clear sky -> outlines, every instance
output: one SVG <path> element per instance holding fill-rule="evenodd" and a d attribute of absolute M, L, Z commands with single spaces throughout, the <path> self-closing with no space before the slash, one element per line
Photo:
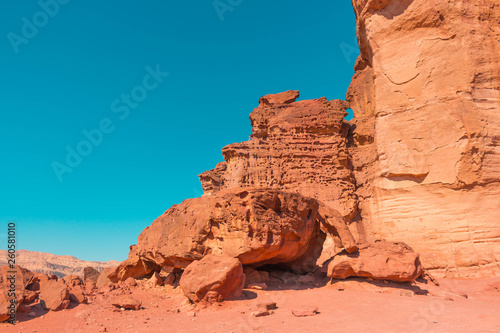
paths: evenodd
<path fill-rule="evenodd" d="M 193 1 L 153 0 L 143 1 L 49 0 L 33 1 L 5 0 L 0 3 L 0 111 L 1 162 L 0 167 L 0 247 L 6 249 L 7 221 L 16 221 L 18 248 L 74 256 L 87 260 L 124 260 L 141 231 L 172 205 L 202 194 L 198 175 L 222 160 L 221 148 L 227 144 L 247 140 L 251 130 L 248 114 L 258 105 L 259 96 L 291 89 L 300 90 L 302 100 L 322 97 L 343 99 L 351 78 L 357 48 L 355 40 L 355 18 L 349 1 L 255 0 L 197 0 Z"/>

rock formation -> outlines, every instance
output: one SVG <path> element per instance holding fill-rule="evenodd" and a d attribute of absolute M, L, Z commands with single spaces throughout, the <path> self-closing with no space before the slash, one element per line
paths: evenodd
<path fill-rule="evenodd" d="M 371 242 L 380 239 L 403 241 L 420 253 L 423 265 L 439 276 L 466 277 L 491 276 L 500 272 L 500 94 L 500 0 L 476 1 L 419 0 L 383 1 L 352 0 L 357 19 L 357 31 L 361 54 L 355 65 L 356 72 L 346 96 L 354 113 L 350 134 L 352 141 L 351 153 L 360 211 L 361 231 L 359 240 Z"/>
<path fill-rule="evenodd" d="M 357 249 L 356 244 L 371 244 L 383 240 L 406 243 L 419 253 L 422 265 L 437 276 L 458 277 L 492 276 L 500 272 L 500 64 L 500 0 L 476 2 L 435 0 L 353 0 L 359 45 L 361 53 L 355 65 L 355 74 L 344 101 L 323 98 L 298 102 L 299 92 L 294 90 L 264 96 L 250 115 L 252 134 L 249 141 L 228 145 L 222 149 L 224 161 L 199 176 L 205 195 L 171 208 L 140 235 L 137 246 L 132 247 L 129 259 L 108 275 L 112 281 L 145 276 L 165 267 L 185 268 L 189 263 L 211 253 L 237 257 L 245 265 L 280 264 L 297 271 L 307 272 L 336 255 L 344 247 L 350 254 Z M 280 199 L 249 203 L 239 197 L 245 188 L 263 191 Z M 321 222 L 316 224 L 293 204 L 298 200 Z M 353 109 L 355 119 L 349 122 L 344 119 L 348 107 Z M 300 194 L 302 199 L 292 199 L 288 191 Z M 290 217 L 299 224 L 288 222 Z"/>
<path fill-rule="evenodd" d="M 264 187 L 296 192 L 316 199 L 339 212 L 349 220 L 356 215 L 357 202 L 354 193 L 354 183 L 343 123 L 348 105 L 345 101 L 335 100 L 329 101 L 325 98 L 295 102 L 299 95 L 298 91 L 290 91 L 279 94 L 261 97 L 259 106 L 250 115 L 252 133 L 250 141 L 228 145 L 222 149 L 225 162 L 220 163 L 213 169 L 199 175 L 205 194 L 215 193 L 223 188 L 246 187 Z"/>
<path fill-rule="evenodd" d="M 316 269 L 316 261 L 322 250 L 322 245 L 327 233 L 336 238 L 338 245 L 350 252 L 358 250 L 354 239 L 339 213 L 321 206 L 315 199 L 303 197 L 299 194 L 270 189 L 254 188 L 228 188 L 214 194 L 186 200 L 179 205 L 174 205 L 142 232 L 138 239 L 137 245 L 131 247 L 129 258 L 106 275 L 114 282 L 123 281 L 129 277 L 141 278 L 161 269 L 185 268 L 194 260 L 198 260 L 209 254 L 223 255 L 237 258 L 245 265 L 261 266 L 267 264 L 279 264 L 299 272 L 307 272 Z M 319 216 L 319 212 L 323 212 L 323 216 Z"/>

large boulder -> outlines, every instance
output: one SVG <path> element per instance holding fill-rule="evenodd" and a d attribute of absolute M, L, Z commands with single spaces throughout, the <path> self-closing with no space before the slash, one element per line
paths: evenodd
<path fill-rule="evenodd" d="M 41 286 L 41 292 L 39 296 L 41 302 L 43 307 L 48 310 L 57 311 L 65 309 L 69 306 L 70 302 L 70 295 L 67 285 L 61 281 L 49 280 L 42 283 Z"/>
<path fill-rule="evenodd" d="M 16 312 L 20 304 L 23 300 L 26 287 L 33 281 L 34 274 L 32 272 L 17 265 L 11 268 L 11 267 L 7 265 L 0 268 L 0 322 L 6 321 L 10 319 L 12 314 Z M 13 290 L 15 297 L 12 296 Z"/>
<path fill-rule="evenodd" d="M 191 263 L 184 271 L 180 280 L 180 286 L 185 295 L 193 302 L 198 302 L 203 300 L 212 301 L 221 301 L 241 296 L 245 281 L 245 277 L 241 263 L 238 259 L 225 256 L 207 255 L 203 259 Z"/>
<path fill-rule="evenodd" d="M 304 197 L 299 194 L 272 189 L 256 188 L 234 188 L 223 190 L 215 194 L 203 196 L 199 198 L 186 200 L 182 203 L 174 206 L 168 210 L 141 233 L 136 246 L 132 246 L 128 259 L 107 274 L 112 282 L 123 281 L 129 277 L 138 278 L 150 275 L 161 269 L 184 268 L 195 260 L 199 260 L 208 254 L 223 255 L 239 259 L 243 265 L 261 266 L 267 264 L 278 264 L 298 272 L 308 272 L 316 269 L 315 260 L 320 255 L 324 236 L 320 229 L 318 214 L 319 204 L 315 199 Z M 339 232 L 339 240 L 346 241 L 350 250 L 356 250 L 352 236 L 339 214 L 345 228 Z M 329 222 L 334 225 L 330 217 Z"/>
<path fill-rule="evenodd" d="M 100 274 L 101 273 L 94 268 L 89 266 L 87 267 L 85 267 L 83 273 L 83 279 L 84 283 L 91 282 L 92 282 L 95 284 L 96 284 Z"/>
<path fill-rule="evenodd" d="M 344 252 L 337 255 L 329 262 L 327 276 L 337 279 L 344 279 L 351 276 L 358 277 L 365 277 L 380 280 L 390 280 L 398 282 L 411 282 L 418 278 L 423 272 L 423 268 L 420 262 L 419 255 L 413 251 L 410 247 L 403 243 L 397 243 L 382 241 L 371 244 L 367 244 L 359 246 L 359 251 L 351 254 Z"/>

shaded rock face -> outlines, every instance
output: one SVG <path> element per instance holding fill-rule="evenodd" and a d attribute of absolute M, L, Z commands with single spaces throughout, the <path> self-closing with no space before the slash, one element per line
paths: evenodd
<path fill-rule="evenodd" d="M 191 263 L 184 271 L 181 277 L 179 285 L 186 296 L 193 302 L 199 302 L 203 300 L 210 302 L 227 300 L 241 296 L 245 281 L 245 276 L 243 273 L 243 267 L 238 259 L 225 256 L 207 255 L 203 259 Z"/>
<path fill-rule="evenodd" d="M 299 194 L 270 189 L 252 188 L 234 188 L 220 191 L 213 195 L 206 195 L 199 198 L 186 200 L 179 205 L 175 205 L 156 220 L 140 234 L 137 245 L 131 247 L 129 258 L 107 274 L 112 282 L 123 281 L 129 277 L 141 278 L 161 269 L 186 268 L 193 260 L 198 260 L 209 254 L 223 255 L 239 259 L 242 264 L 259 266 L 267 264 L 279 264 L 298 272 L 306 272 L 316 269 L 315 259 L 320 255 L 325 234 L 321 230 L 318 212 L 320 206 L 316 200 L 304 197 Z M 351 252 L 356 250 L 352 236 L 337 211 L 339 221 L 329 215 L 323 219 L 327 233 L 330 225 L 344 226 L 335 237 L 341 243 L 345 239 Z"/>
<path fill-rule="evenodd" d="M 498 249 L 500 245 L 500 58 L 500 0 L 483 1 L 407 0 L 402 1 L 388 0 L 380 1 L 352 0 L 357 19 L 357 33 L 361 52 L 347 97 L 354 114 L 350 135 L 352 141 L 351 154 L 359 201 L 361 226 L 359 240 L 371 242 L 378 239 L 387 239 L 406 242 L 421 254 L 422 264 L 437 276 L 458 277 L 472 277 L 491 276 L 500 272 Z"/>
<path fill-rule="evenodd" d="M 380 280 L 389 280 L 397 282 L 412 282 L 423 274 L 423 269 L 420 262 L 418 254 L 413 251 L 410 247 L 403 243 L 395 243 L 384 241 L 371 244 L 367 244 L 360 246 L 359 251 L 351 254 L 345 253 L 338 254 L 329 262 L 327 276 L 337 279 L 344 279 L 351 276 L 358 277 L 365 277 Z"/>
<path fill-rule="evenodd" d="M 290 91 L 279 94 L 263 96 L 260 100 L 260 105 L 250 115 L 252 130 L 251 140 L 226 146 L 222 150 L 225 162 L 220 163 L 212 170 L 202 173 L 199 177 L 205 194 L 212 194 L 224 188 L 247 187 L 264 187 L 296 192 L 316 199 L 339 212 L 349 220 L 356 215 L 357 201 L 354 192 L 354 183 L 343 123 L 348 105 L 345 101 L 334 100 L 329 101 L 325 98 L 295 102 L 299 91 Z"/>

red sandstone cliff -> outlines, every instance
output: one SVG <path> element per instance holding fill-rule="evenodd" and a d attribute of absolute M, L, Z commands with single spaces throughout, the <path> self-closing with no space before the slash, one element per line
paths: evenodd
<path fill-rule="evenodd" d="M 487 276 L 500 273 L 500 22 L 500 1 L 388 0 L 378 1 L 354 0 L 353 4 L 357 19 L 357 30 L 361 53 L 347 98 L 354 112 L 352 135 L 355 143 L 351 150 L 365 240 L 386 239 L 406 242 L 421 254 L 422 264 L 441 275 L 466 277 Z"/>

